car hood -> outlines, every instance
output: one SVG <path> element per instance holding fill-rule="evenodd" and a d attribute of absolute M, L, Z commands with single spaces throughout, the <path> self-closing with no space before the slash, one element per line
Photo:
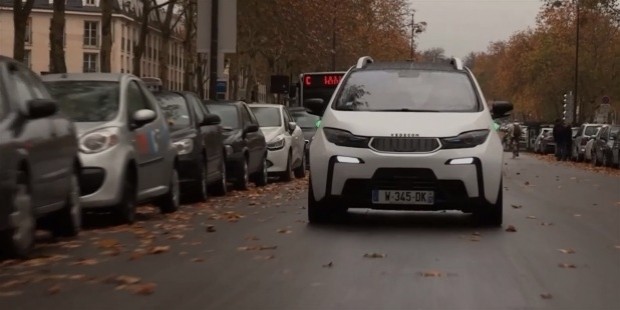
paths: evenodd
<path fill-rule="evenodd" d="M 281 127 L 261 127 L 260 129 L 265 137 L 265 141 L 269 142 L 276 138 L 276 137 L 284 132 L 284 129 Z"/>
<path fill-rule="evenodd" d="M 82 136 L 84 134 L 95 130 L 100 128 L 113 127 L 111 126 L 107 126 L 109 122 L 76 122 L 75 125 L 77 132 L 78 137 Z"/>
<path fill-rule="evenodd" d="M 460 113 L 448 112 L 377 112 L 355 111 L 335 111 L 333 110 L 326 114 L 322 122 L 321 127 L 330 127 L 349 131 L 355 135 L 366 136 L 391 136 L 395 134 L 415 135 L 421 137 L 452 137 L 464 132 L 482 129 L 487 129 L 492 130 L 492 119 L 488 111 Z"/>

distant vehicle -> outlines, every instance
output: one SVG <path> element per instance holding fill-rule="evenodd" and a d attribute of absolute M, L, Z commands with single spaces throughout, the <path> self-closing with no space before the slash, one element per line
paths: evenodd
<path fill-rule="evenodd" d="M 536 138 L 534 145 L 534 152 L 542 154 L 550 154 L 555 153 L 555 144 L 552 133 L 553 129 L 551 128 L 542 128 L 539 134 Z"/>
<path fill-rule="evenodd" d="M 326 105 L 334 93 L 345 73 L 342 71 L 334 71 L 332 72 L 309 72 L 300 74 L 299 79 L 299 90 L 298 100 L 299 106 L 306 107 L 307 105 L 306 100 L 310 98 L 319 98 L 323 100 Z"/>
<path fill-rule="evenodd" d="M 182 195 L 194 201 L 206 201 L 210 189 L 217 195 L 225 195 L 227 191 L 226 167 L 225 163 L 226 157 L 226 151 L 224 147 L 222 129 L 220 125 L 221 121 L 219 116 L 208 113 L 201 101 L 196 94 L 189 92 L 169 92 L 165 91 L 154 93 L 160 102 L 160 106 L 165 114 L 170 126 L 172 143 L 177 148 L 179 161 L 179 170 Z"/>
<path fill-rule="evenodd" d="M 583 161 L 585 156 L 586 149 L 585 148 L 589 140 L 594 138 L 597 132 L 597 129 L 603 125 L 601 124 L 582 124 L 576 134 L 572 144 L 571 159 L 575 161 Z"/>
<path fill-rule="evenodd" d="M 595 166 L 600 166 L 609 167 L 617 165 L 618 149 L 618 141 L 620 129 L 620 125 L 603 125 L 600 130 L 593 144 L 593 157 L 592 161 Z"/>
<path fill-rule="evenodd" d="M 587 141 L 585 148 L 584 156 L 583 161 L 591 163 L 594 165 L 593 158 L 594 151 L 593 147 L 596 140 L 600 131 L 601 127 L 597 127 L 599 128 L 596 128 L 596 131 L 592 138 L 588 140 Z"/>
<path fill-rule="evenodd" d="M 80 158 L 83 164 L 81 201 L 83 208 L 94 211 L 105 209 L 111 210 L 120 223 L 132 223 L 135 219 L 136 208 L 139 203 L 152 201 L 165 213 L 176 211 L 179 207 L 179 179 L 177 161 L 177 151 L 171 142 L 169 128 L 164 115 L 153 94 L 140 79 L 130 74 L 96 73 L 46 74 L 43 79 L 51 93 L 58 99 L 61 110 L 68 114 L 77 125 L 80 150 Z"/>
<path fill-rule="evenodd" d="M 316 132 L 320 119 L 321 118 L 308 112 L 307 108 L 299 107 L 292 107 L 288 109 L 298 126 L 302 129 L 305 141 L 306 166 L 309 167 L 309 145 L 312 138 Z"/>
<path fill-rule="evenodd" d="M 302 130 L 294 121 L 285 106 L 276 104 L 250 104 L 249 106 L 256 117 L 267 142 L 268 155 L 267 160 L 268 172 L 278 176 L 285 181 L 289 181 L 295 177 L 300 178 L 305 177 L 306 169 L 305 162 L 305 144 Z"/>
<path fill-rule="evenodd" d="M 12 257 L 26 257 L 34 245 L 36 228 L 48 229 L 56 236 L 77 236 L 81 226 L 81 215 L 79 177 L 81 169 L 81 164 L 78 154 L 78 147 L 75 125 L 58 110 L 57 102 L 52 98 L 38 76 L 19 62 L 0 55 L 0 180 L 0 251 Z"/>
<path fill-rule="evenodd" d="M 250 180 L 258 186 L 264 186 L 268 184 L 267 144 L 264 135 L 260 129 L 256 118 L 245 102 L 239 101 L 207 101 L 206 104 L 207 109 L 221 118 L 223 128 L 224 142 L 227 149 L 226 166 L 228 178 L 232 180 L 236 188 L 240 190 L 244 190 L 248 189 Z"/>

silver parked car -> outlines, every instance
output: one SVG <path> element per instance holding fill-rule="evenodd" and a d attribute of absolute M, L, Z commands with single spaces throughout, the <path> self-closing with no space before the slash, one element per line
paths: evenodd
<path fill-rule="evenodd" d="M 159 206 L 162 212 L 175 212 L 179 206 L 179 178 L 176 165 L 178 152 L 171 142 L 168 124 L 154 96 L 140 79 L 130 74 L 91 73 L 44 75 L 43 80 L 53 96 L 59 101 L 60 109 L 70 116 L 76 124 L 78 131 L 80 158 L 83 164 L 81 183 L 82 192 L 81 203 L 85 211 L 102 208 L 111 209 L 122 224 L 134 222 L 136 205 L 143 202 L 152 201 Z"/>

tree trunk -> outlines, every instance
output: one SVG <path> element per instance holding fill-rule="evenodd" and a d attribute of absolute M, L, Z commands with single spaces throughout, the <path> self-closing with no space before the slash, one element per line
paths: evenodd
<path fill-rule="evenodd" d="M 101 31 L 101 37 L 102 37 L 100 53 L 101 67 L 101 72 L 112 72 L 111 63 L 111 55 L 113 38 L 112 37 L 112 22 L 113 4 L 113 0 L 102 0 L 101 3 L 102 16 Z"/>
<path fill-rule="evenodd" d="M 51 20 L 50 31 L 50 71 L 53 73 L 66 73 L 67 71 L 65 59 L 64 44 L 65 20 L 65 0 L 54 0 L 53 5 L 54 12 Z"/>
<path fill-rule="evenodd" d="M 170 45 L 171 36 L 170 32 L 166 29 L 162 29 L 162 40 L 161 49 L 159 52 L 159 77 L 164 85 L 168 85 L 169 81 L 169 76 L 168 72 L 170 63 L 170 49 L 171 43 Z"/>
<path fill-rule="evenodd" d="M 23 62 L 25 54 L 25 47 L 26 27 L 28 20 L 29 16 L 33 6 L 34 0 L 26 0 L 25 2 L 22 0 L 13 0 L 13 13 L 14 31 L 14 35 L 13 58 L 18 61 Z"/>
<path fill-rule="evenodd" d="M 139 77 L 142 75 L 141 70 L 141 63 L 143 55 L 145 50 L 146 40 L 148 34 L 149 28 L 149 15 L 151 11 L 152 4 L 152 0 L 142 0 L 143 6 L 141 21 L 140 33 L 138 42 L 134 49 L 133 69 L 132 73 Z"/>
<path fill-rule="evenodd" d="M 195 32 L 195 16 L 197 3 L 194 1 L 188 1 L 186 5 L 185 22 L 184 29 L 185 27 L 185 36 L 183 44 L 184 57 L 185 61 L 184 66 L 184 90 L 189 91 L 195 91 L 193 75 L 195 66 L 195 57 L 196 53 L 194 48 Z"/>

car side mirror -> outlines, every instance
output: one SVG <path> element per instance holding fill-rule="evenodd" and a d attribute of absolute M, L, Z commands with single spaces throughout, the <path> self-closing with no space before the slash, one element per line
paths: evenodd
<path fill-rule="evenodd" d="M 304 100 L 304 105 L 308 110 L 308 112 L 315 115 L 320 116 L 323 114 L 325 107 L 325 103 L 323 99 L 319 98 L 312 98 Z"/>
<path fill-rule="evenodd" d="M 288 129 L 290 133 L 291 133 L 295 130 L 297 126 L 296 122 L 289 122 L 288 125 Z"/>
<path fill-rule="evenodd" d="M 152 110 L 146 109 L 142 109 L 135 112 L 132 117 L 132 121 L 131 125 L 132 129 L 136 129 L 142 127 L 147 124 L 153 121 L 157 118 L 157 114 Z"/>
<path fill-rule="evenodd" d="M 493 119 L 503 118 L 511 115 L 510 114 L 510 113 L 513 109 L 514 108 L 512 103 L 508 101 L 497 101 L 493 103 L 491 110 L 491 114 Z"/>
<path fill-rule="evenodd" d="M 51 116 L 58 112 L 58 106 L 56 101 L 52 99 L 32 99 L 27 102 L 27 113 L 29 118 L 34 119 L 42 118 Z"/>
<path fill-rule="evenodd" d="M 249 124 L 245 127 L 244 132 L 245 133 L 250 133 L 257 132 L 259 130 L 259 126 L 256 124 Z"/>
<path fill-rule="evenodd" d="M 204 126 L 218 125 L 221 123 L 221 119 L 218 115 L 212 114 L 206 114 L 204 119 L 202 123 L 199 125 Z"/>

